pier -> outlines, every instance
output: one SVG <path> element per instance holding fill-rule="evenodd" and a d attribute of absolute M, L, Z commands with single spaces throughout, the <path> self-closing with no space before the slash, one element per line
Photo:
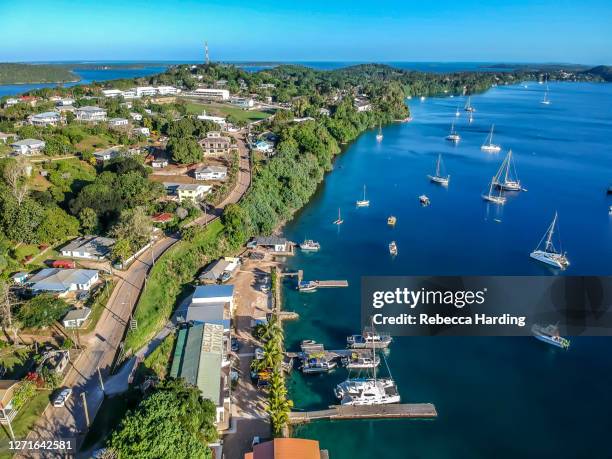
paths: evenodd
<path fill-rule="evenodd" d="M 372 349 L 350 349 L 350 348 L 335 350 L 326 350 L 323 344 L 317 343 L 301 343 L 301 351 L 293 352 L 285 352 L 286 357 L 304 359 L 310 356 L 317 355 L 328 361 L 339 359 L 343 357 L 349 357 L 355 354 L 371 356 L 372 354 Z"/>
<path fill-rule="evenodd" d="M 315 280 L 310 282 L 315 286 L 311 289 L 322 288 L 327 288 L 348 287 L 349 285 L 347 280 Z M 304 282 L 304 277 L 303 270 L 299 270 L 295 272 L 285 272 L 281 273 L 281 276 L 286 277 L 297 277 L 298 287 Z"/>
<path fill-rule="evenodd" d="M 319 420 L 339 420 L 362 419 L 435 419 L 438 415 L 435 406 L 430 403 L 417 403 L 415 404 L 394 404 L 380 405 L 358 406 L 349 406 L 335 405 L 323 410 L 299 412 L 291 412 L 289 416 L 289 424 L 299 424 Z"/>

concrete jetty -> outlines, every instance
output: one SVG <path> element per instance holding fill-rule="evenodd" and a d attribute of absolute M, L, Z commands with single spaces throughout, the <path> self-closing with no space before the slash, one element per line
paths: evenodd
<path fill-rule="evenodd" d="M 327 409 L 322 410 L 299 412 L 291 412 L 289 418 L 289 424 L 299 424 L 319 420 L 338 420 L 361 419 L 396 419 L 400 418 L 409 419 L 435 419 L 438 415 L 435 406 L 430 403 L 415 403 L 413 404 L 394 404 L 380 405 L 358 406 L 350 406 L 334 405 Z"/>

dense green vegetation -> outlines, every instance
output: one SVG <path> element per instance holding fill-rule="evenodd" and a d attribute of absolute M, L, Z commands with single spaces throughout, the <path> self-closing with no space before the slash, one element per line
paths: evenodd
<path fill-rule="evenodd" d="M 152 392 L 143 399 L 135 410 L 129 412 L 111 436 L 108 445 L 118 459 L 138 458 L 147 459 L 155 459 L 165 457 L 180 459 L 211 458 L 211 453 L 207 444 L 217 439 L 217 432 L 214 423 L 216 417 L 215 406 L 211 401 L 202 399 L 199 389 L 187 386 L 180 380 L 160 383 Z"/>
<path fill-rule="evenodd" d="M 35 328 L 46 327 L 58 320 L 70 309 L 69 305 L 63 300 L 51 294 L 39 294 L 19 307 L 17 317 L 25 328 Z"/>
<path fill-rule="evenodd" d="M 79 77 L 64 67 L 53 65 L 47 65 L 12 63 L 0 63 L 0 84 L 45 83 L 57 83 L 74 81 L 78 81 Z"/>

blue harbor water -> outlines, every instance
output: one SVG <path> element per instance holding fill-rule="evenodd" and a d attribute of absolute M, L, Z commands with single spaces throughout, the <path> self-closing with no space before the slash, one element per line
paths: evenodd
<path fill-rule="evenodd" d="M 532 82 L 526 86 L 498 87 L 471 99 L 477 111 L 470 126 L 464 111 L 455 119 L 455 109 L 464 105 L 464 97 L 409 101 L 414 119 L 411 123 L 389 125 L 383 129 L 384 140 L 378 145 L 373 131 L 365 133 L 346 149 L 312 201 L 283 230 L 288 238 L 298 242 L 307 237 L 321 242 L 321 253 L 297 255 L 287 260 L 287 270 L 304 269 L 305 279 L 348 279 L 350 287 L 298 294 L 293 281 L 285 280 L 285 308 L 300 313 L 300 320 L 286 324 L 288 350 L 297 349 L 302 339 L 314 339 L 331 349 L 344 348 L 347 335 L 359 332 L 360 310 L 359 282 L 362 275 L 558 275 L 555 271 L 528 258 L 551 222 L 555 211 L 559 212 L 561 240 L 571 262 L 567 274 L 612 275 L 612 216 L 607 212 L 612 200 L 604 192 L 612 180 L 612 155 L 609 141 L 612 130 L 612 84 L 550 84 L 551 106 L 541 105 L 544 87 Z M 388 458 L 428 458 L 610 457 L 612 390 L 612 338 L 573 338 L 570 351 L 562 351 L 531 338 L 402 338 L 394 340 L 386 359 L 404 402 L 434 402 L 440 417 L 434 421 L 408 421 L 404 420 L 317 422 L 297 428 L 296 436 L 318 439 L 333 459 Z M 348 375 L 343 368 L 329 374 L 305 377 L 295 371 L 288 384 L 297 409 L 320 409 L 336 402 L 331 389 Z M 484 203 L 481 196 L 509 148 L 513 150 L 518 174 L 527 192 L 510 194 L 504 207 Z M 430 184 L 425 175 L 432 172 L 439 152 L 451 177 L 448 189 Z M 493 122 L 495 126 L 495 142 L 503 146 L 503 152 L 490 155 L 479 150 Z M 462 140 L 456 147 L 444 140 L 454 119 Z M 371 203 L 370 208 L 355 208 L 365 183 Z M 389 241 L 396 240 L 400 254 L 393 259 L 388 253 Z M 417 197 L 425 192 L 431 199 L 430 207 L 420 207 Z M 340 207 L 345 222 L 339 228 L 332 224 Z M 391 213 L 399 218 L 395 228 L 387 227 L 386 220 Z"/>
<path fill-rule="evenodd" d="M 99 68 L 76 68 L 72 70 L 80 79 L 78 82 L 67 83 L 63 85 L 68 87 L 78 84 L 85 84 L 102 81 L 111 80 L 143 77 L 164 72 L 168 66 L 162 64 L 152 64 L 148 65 L 143 65 L 136 68 L 130 67 L 111 67 L 107 69 Z M 15 95 L 24 93 L 35 89 L 46 88 L 52 88 L 58 86 L 56 83 L 40 83 L 36 84 L 0 85 L 0 97 Z M 100 66 L 105 65 L 100 62 Z"/>

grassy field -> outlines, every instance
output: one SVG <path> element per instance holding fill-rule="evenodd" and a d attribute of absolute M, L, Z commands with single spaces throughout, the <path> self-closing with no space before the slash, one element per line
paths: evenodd
<path fill-rule="evenodd" d="M 49 402 L 50 390 L 38 390 L 35 395 L 18 413 L 12 424 L 13 430 L 16 437 L 23 440 Z M 2 440 L 10 438 L 7 426 L 3 426 L 0 430 L 0 440 Z M 0 459 L 10 458 L 14 454 L 9 454 L 4 447 L 0 451 Z"/>
<path fill-rule="evenodd" d="M 88 136 L 80 142 L 75 146 L 78 151 L 83 151 L 92 152 L 98 149 L 106 148 L 112 145 L 109 140 L 101 136 Z"/>
<path fill-rule="evenodd" d="M 155 335 L 165 324 L 170 317 L 177 302 L 183 298 L 191 288 L 190 284 L 200 267 L 220 254 L 222 250 L 219 244 L 224 225 L 217 219 L 203 230 L 190 242 L 183 240 L 179 242 L 157 260 L 149 275 L 149 279 L 136 308 L 135 317 L 138 325 L 136 329 L 129 332 L 125 344 L 126 351 L 136 351 L 152 339 Z"/>
<path fill-rule="evenodd" d="M 225 105 L 217 104 L 206 104 L 190 102 L 186 104 L 188 113 L 193 114 L 201 114 L 204 110 L 208 115 L 221 116 L 225 117 L 231 115 L 241 121 L 251 122 L 267 118 L 272 115 L 270 113 L 251 110 L 251 111 Z"/>

